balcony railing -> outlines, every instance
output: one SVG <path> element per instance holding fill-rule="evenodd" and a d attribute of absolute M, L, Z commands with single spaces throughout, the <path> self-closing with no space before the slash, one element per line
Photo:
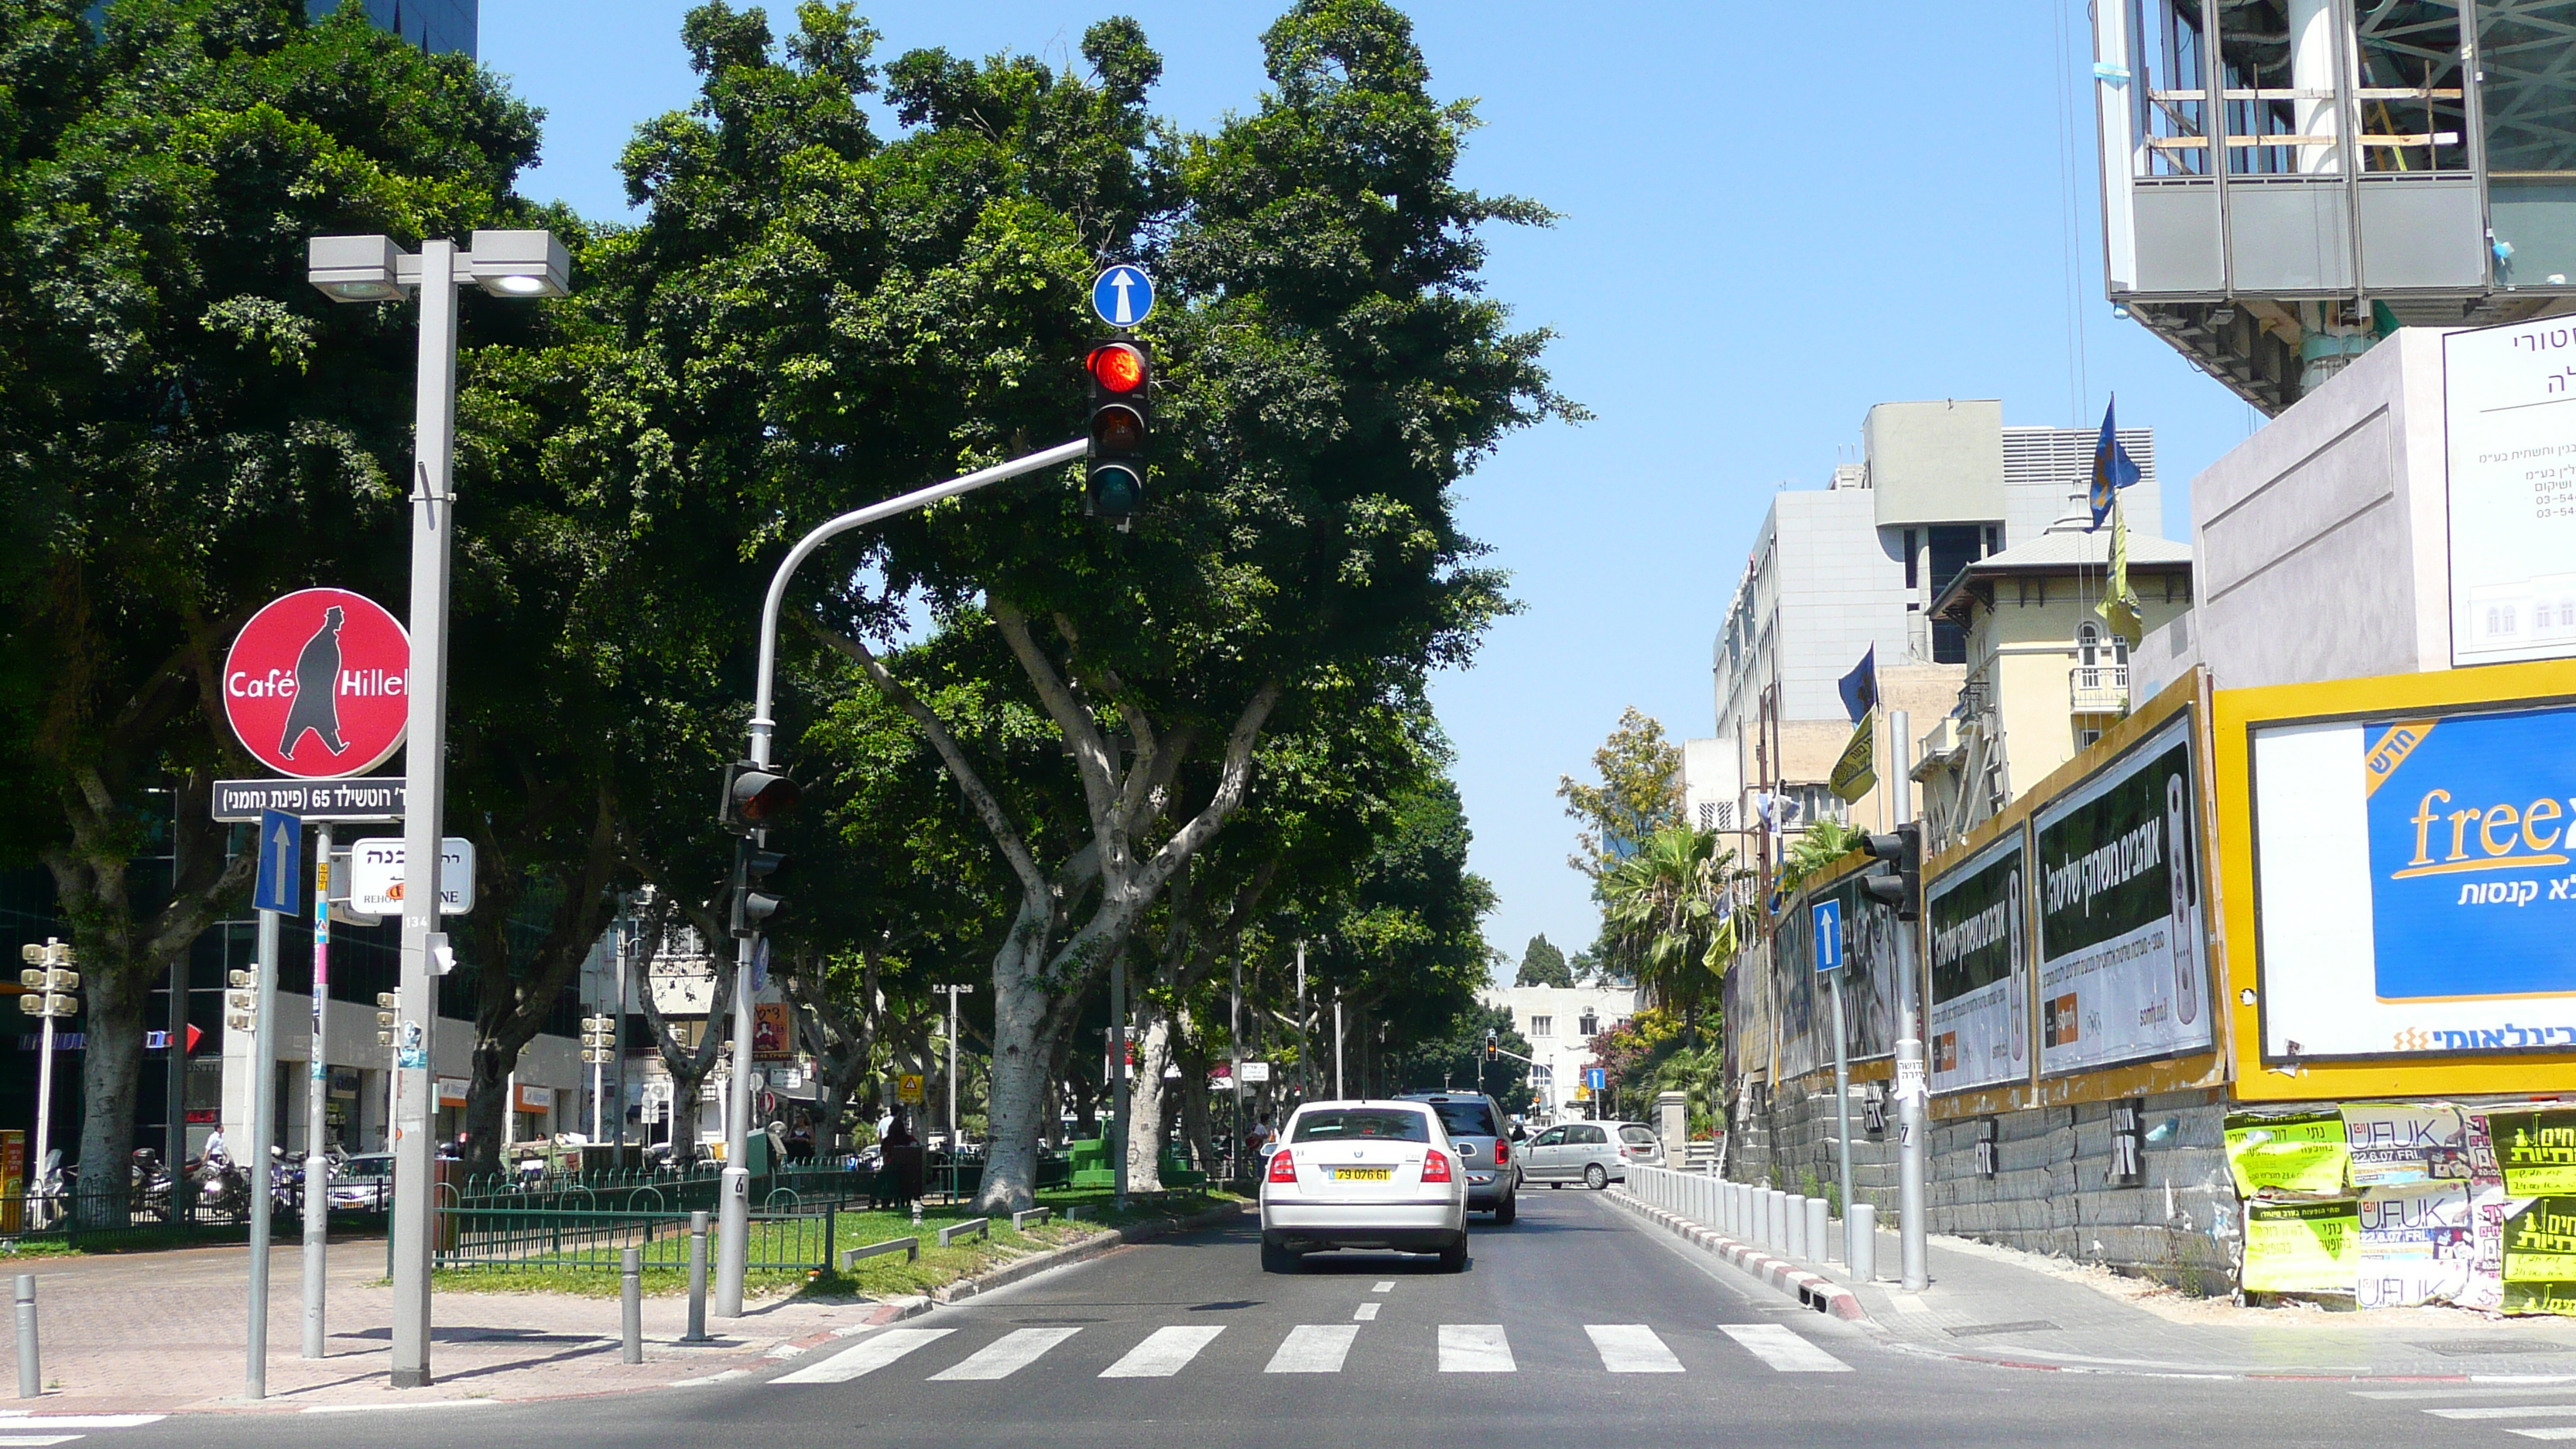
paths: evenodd
<path fill-rule="evenodd" d="M 2070 672 L 2070 713 L 2082 715 L 2127 713 L 2129 699 L 2128 668 L 2125 664 L 2114 665 L 2076 666 Z"/>

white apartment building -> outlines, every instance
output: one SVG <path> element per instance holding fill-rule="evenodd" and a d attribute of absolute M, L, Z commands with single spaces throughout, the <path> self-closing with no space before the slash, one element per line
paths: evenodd
<path fill-rule="evenodd" d="M 1539 986 L 1491 986 L 1479 996 L 1484 1006 L 1509 1010 L 1514 1028 L 1531 1043 L 1533 1063 L 1530 1079 L 1535 1101 L 1529 1115 L 1533 1124 L 1588 1116 L 1588 1094 L 1583 1092 L 1583 1068 L 1593 1063 L 1589 1039 L 1633 1018 L 1643 1005 L 1642 995 L 1634 985 L 1580 985 L 1570 988 Z"/>
<path fill-rule="evenodd" d="M 1876 404 L 1863 419 L 1861 463 L 1837 465 L 1826 488 L 1780 492 L 1756 536 L 1712 650 L 1715 729 L 1709 739 L 1685 742 L 1684 795 L 1695 825 L 1724 832 L 1741 859 L 1752 860 L 1757 795 L 1773 794 L 1775 843 L 1825 818 L 1881 829 L 1898 819 L 1895 772 L 1883 766 L 1894 745 L 1881 730 L 1879 784 L 1849 807 L 1825 784 L 1854 730 L 1837 684 L 1874 649 L 1883 706 L 1907 712 L 1917 740 L 1956 707 L 1968 660 L 1965 627 L 1933 615 L 1930 607 L 1967 566 L 2045 532 L 2089 473 L 2098 429 L 2003 425 L 2000 401 L 1949 399 Z M 2122 428 L 2119 438 L 2143 475 L 2123 496 L 2124 509 L 2144 532 L 2154 533 L 2162 512 L 2151 430 Z"/>

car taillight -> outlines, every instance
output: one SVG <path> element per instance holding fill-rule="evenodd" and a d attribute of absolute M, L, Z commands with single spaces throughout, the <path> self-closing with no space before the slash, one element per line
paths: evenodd
<path fill-rule="evenodd" d="M 1447 1156 L 1432 1148 L 1426 1152 L 1423 1162 L 1420 1180 L 1424 1183 L 1447 1183 L 1453 1181 L 1451 1166 Z"/>
<path fill-rule="evenodd" d="M 1298 1181 L 1294 1163 L 1290 1151 L 1283 1148 L 1273 1153 L 1270 1159 L 1267 1177 L 1267 1182 L 1294 1184 Z"/>
<path fill-rule="evenodd" d="M 1493 1152 L 1494 1161 L 1498 1165 L 1507 1165 L 1509 1158 L 1509 1144 L 1507 1139 L 1497 1138 L 1494 1143 Z"/>

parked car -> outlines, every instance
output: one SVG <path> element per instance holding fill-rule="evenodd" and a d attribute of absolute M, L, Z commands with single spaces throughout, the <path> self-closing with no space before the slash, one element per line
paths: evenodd
<path fill-rule="evenodd" d="M 1552 1189 L 1578 1182 L 1596 1191 L 1606 1188 L 1610 1182 L 1624 1180 L 1629 1159 L 1623 1153 L 1617 1130 L 1626 1124 L 1577 1121 L 1549 1127 L 1521 1149 L 1521 1168 L 1526 1181 L 1545 1183 Z"/>
<path fill-rule="evenodd" d="M 332 1210 L 383 1211 L 390 1207 L 393 1178 L 394 1156 L 390 1153 L 355 1154 L 334 1165 L 329 1186 L 329 1205 Z"/>
<path fill-rule="evenodd" d="M 1492 1211 L 1496 1225 L 1510 1225 L 1516 1220 L 1519 1167 L 1512 1157 L 1512 1142 L 1498 1103 L 1484 1094 L 1449 1093 L 1405 1093 L 1399 1100 L 1419 1101 L 1433 1108 L 1459 1153 L 1467 1175 L 1467 1204 L 1470 1211 Z"/>
<path fill-rule="evenodd" d="M 1303 1254 L 1346 1247 L 1438 1253 L 1442 1272 L 1463 1272 L 1467 1261 L 1467 1176 L 1461 1156 L 1436 1111 L 1419 1101 L 1314 1101 L 1298 1107 L 1268 1152 L 1260 1197 L 1263 1271 L 1294 1272 Z"/>

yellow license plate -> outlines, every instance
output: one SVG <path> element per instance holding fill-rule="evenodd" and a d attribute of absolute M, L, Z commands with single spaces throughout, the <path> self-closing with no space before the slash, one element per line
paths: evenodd
<path fill-rule="evenodd" d="M 1333 1178 L 1337 1181 L 1367 1181 L 1382 1182 L 1391 1180 L 1391 1169 L 1382 1167 L 1341 1167 L 1333 1169 Z"/>

